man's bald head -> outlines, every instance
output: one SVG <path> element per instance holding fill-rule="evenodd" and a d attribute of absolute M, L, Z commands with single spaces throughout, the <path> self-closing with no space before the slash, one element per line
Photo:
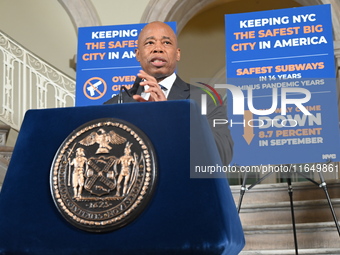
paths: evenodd
<path fill-rule="evenodd" d="M 177 37 L 171 27 L 163 22 L 156 21 L 148 24 L 143 28 L 139 36 L 138 41 L 138 47 L 136 50 L 136 58 L 140 63 L 144 71 L 156 78 L 159 81 L 165 78 L 170 75 L 175 71 L 177 63 L 180 59 L 180 50 L 177 44 Z"/>

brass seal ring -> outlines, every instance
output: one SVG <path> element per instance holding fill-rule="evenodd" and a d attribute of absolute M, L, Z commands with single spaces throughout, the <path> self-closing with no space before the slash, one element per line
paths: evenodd
<path fill-rule="evenodd" d="M 125 121 L 111 118 L 94 120 L 79 127 L 66 138 L 55 155 L 50 174 L 50 184 L 52 196 L 56 206 L 65 219 L 77 228 L 91 232 L 102 232 L 111 231 L 123 227 L 139 216 L 149 201 L 154 190 L 157 174 L 157 166 L 154 149 L 148 137 L 138 128 Z"/>

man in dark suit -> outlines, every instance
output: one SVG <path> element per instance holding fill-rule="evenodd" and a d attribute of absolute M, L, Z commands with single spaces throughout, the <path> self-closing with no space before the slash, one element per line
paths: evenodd
<path fill-rule="evenodd" d="M 171 27 L 164 23 L 155 21 L 146 25 L 141 32 L 138 39 L 138 47 L 136 50 L 136 58 L 140 63 L 143 70 L 138 73 L 135 83 L 128 93 L 122 93 L 118 96 L 112 98 L 104 104 L 118 103 L 118 101 L 129 102 L 164 101 L 169 100 L 192 99 L 199 103 L 201 100 L 201 96 L 204 92 L 199 88 L 189 84 L 180 79 L 175 73 L 177 63 L 180 59 L 180 50 L 177 44 L 177 38 Z M 226 119 L 226 110 L 224 105 L 216 105 L 210 97 L 207 97 L 207 118 L 211 127 L 223 164 L 225 165 L 229 164 L 232 158 L 233 146 L 233 142 L 229 130 L 226 125 L 217 125 L 213 128 L 213 119 Z"/>

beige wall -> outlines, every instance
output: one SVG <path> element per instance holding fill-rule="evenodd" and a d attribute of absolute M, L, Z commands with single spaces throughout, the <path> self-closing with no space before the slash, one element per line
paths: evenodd
<path fill-rule="evenodd" d="M 76 54 L 77 48 L 77 32 L 68 14 L 58 0 L 0 0 L 0 29 L 18 42 L 43 59 L 71 77 L 75 79 L 75 73 L 70 63 Z M 268 0 L 216 0 L 199 12 L 188 22 L 179 35 L 179 41 L 182 52 L 182 58 L 178 70 L 183 79 L 190 81 L 194 78 L 212 78 L 225 69 L 224 36 L 224 14 L 294 7 L 302 5 L 293 0 L 278 1 Z M 92 3 L 101 25 L 108 25 L 140 23 L 144 10 L 154 1 L 146 0 L 86 0 Z M 71 0 L 76 2 L 79 0 Z"/>
<path fill-rule="evenodd" d="M 8 35 L 35 54 L 71 77 L 75 79 L 75 72 L 69 64 L 76 54 L 77 48 L 77 37 L 76 30 L 68 14 L 58 0 L 0 0 L 0 30 Z M 139 23 L 144 10 L 150 0 L 93 0 L 92 3 L 100 19 L 102 25 L 128 24 L 135 23 Z M 73 2 L 78 0 L 69 0 Z"/>
<path fill-rule="evenodd" d="M 93 0 L 92 2 L 97 11 L 101 21 L 102 25 L 109 25 L 128 24 L 139 23 L 141 19 L 143 13 L 145 9 L 149 2 L 149 0 Z"/>
<path fill-rule="evenodd" d="M 69 60 L 72 59 L 76 51 L 76 34 L 72 24 L 67 14 L 57 0 L 31 0 L 27 1 L 17 0 L 0 0 L 0 29 L 29 50 L 71 77 L 75 77 L 75 71 L 69 67 Z"/>

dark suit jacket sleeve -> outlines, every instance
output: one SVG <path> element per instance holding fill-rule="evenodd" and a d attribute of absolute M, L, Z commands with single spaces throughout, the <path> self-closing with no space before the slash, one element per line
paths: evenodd
<path fill-rule="evenodd" d="M 220 105 L 216 97 L 217 103 L 215 103 L 208 94 L 207 96 L 207 114 L 206 116 L 210 125 L 212 133 L 213 133 L 216 144 L 219 151 L 222 162 L 224 165 L 228 165 L 231 162 L 233 154 L 233 141 L 227 124 L 221 124 L 213 126 L 214 119 L 220 119 L 225 120 L 227 119 L 226 104 Z M 190 90 L 190 98 L 195 100 L 201 106 L 201 95 L 206 93 L 202 91 L 204 90 L 199 89 L 195 86 L 191 85 Z"/>
<path fill-rule="evenodd" d="M 217 147 L 220 153 L 221 158 L 222 162 L 224 165 L 228 165 L 231 161 L 233 156 L 233 144 L 234 144 L 227 124 L 216 124 L 214 128 L 213 124 L 213 120 L 216 119 L 220 119 L 224 120 L 227 119 L 226 109 L 226 105 L 216 105 L 218 106 L 213 105 L 209 107 L 209 102 L 208 104 L 208 108 L 207 117 L 214 136 Z"/>

